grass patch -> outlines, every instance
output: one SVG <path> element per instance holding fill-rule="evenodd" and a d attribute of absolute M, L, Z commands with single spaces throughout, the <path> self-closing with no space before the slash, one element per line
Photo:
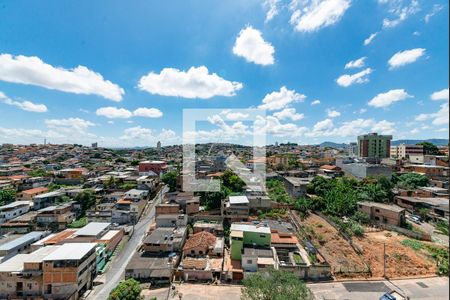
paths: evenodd
<path fill-rule="evenodd" d="M 442 221 L 438 221 L 436 225 L 436 231 L 440 233 L 448 236 L 449 234 L 449 223 L 448 221 L 444 221 L 440 220 Z"/>
<path fill-rule="evenodd" d="M 416 251 L 420 250 L 424 248 L 424 244 L 422 242 L 415 240 L 406 239 L 402 241 L 401 244 L 410 248 L 411 248 Z"/>

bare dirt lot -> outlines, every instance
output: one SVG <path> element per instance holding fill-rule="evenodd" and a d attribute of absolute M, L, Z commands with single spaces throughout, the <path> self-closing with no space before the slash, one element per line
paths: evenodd
<path fill-rule="evenodd" d="M 312 237 L 313 242 L 325 259 L 332 267 L 333 276 L 340 278 L 351 277 L 365 277 L 365 274 L 368 270 L 363 260 L 363 257 L 357 254 L 347 241 L 339 235 L 338 231 L 325 220 L 317 215 L 311 214 L 309 217 L 302 221 L 302 226 Z"/>
<path fill-rule="evenodd" d="M 436 265 L 432 258 L 420 251 L 416 251 L 400 243 L 406 238 L 394 232 L 388 231 L 382 231 L 380 232 L 373 232 L 365 233 L 364 238 L 353 238 L 354 243 L 358 245 L 362 248 L 365 262 L 369 265 L 372 273 L 372 277 L 383 277 L 383 245 L 386 244 L 386 276 L 390 278 L 394 278 L 418 276 L 433 275 L 436 273 Z"/>

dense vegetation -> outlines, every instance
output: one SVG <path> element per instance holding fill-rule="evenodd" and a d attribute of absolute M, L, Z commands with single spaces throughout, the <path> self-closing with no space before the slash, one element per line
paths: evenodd
<path fill-rule="evenodd" d="M 221 180 L 221 190 L 218 192 L 199 192 L 200 199 L 201 205 L 205 206 L 207 210 L 215 209 L 219 208 L 221 204 L 221 200 L 231 195 L 237 195 L 242 193 L 245 186 L 245 183 L 241 180 L 239 176 L 238 176 L 230 170 L 226 170 L 222 176 L 220 180 Z"/>
<path fill-rule="evenodd" d="M 269 197 L 274 201 L 281 203 L 285 203 L 290 204 L 294 203 L 294 199 L 292 199 L 286 191 L 284 185 L 280 180 L 276 179 L 272 179 L 267 181 L 266 186 L 268 193 Z"/>
<path fill-rule="evenodd" d="M 143 299 L 140 295 L 141 292 L 141 288 L 139 282 L 134 279 L 128 279 L 120 282 L 111 292 L 108 298 L 108 300 L 138 300 Z"/>
<path fill-rule="evenodd" d="M 405 189 L 414 189 L 418 187 L 426 186 L 429 182 L 428 178 L 425 176 L 420 174 L 414 173 L 406 173 L 408 174 L 403 174 L 399 176 L 398 177 L 395 173 L 394 176 L 393 174 L 392 181 L 397 187 Z"/>
<path fill-rule="evenodd" d="M 279 270 L 270 270 L 268 273 L 262 273 L 258 272 L 247 277 L 243 281 L 243 285 L 241 299 L 246 300 L 275 300 L 298 299 L 303 299 L 307 300 L 313 298 L 311 293 L 303 281 L 299 280 L 297 276 L 293 273 Z"/>
<path fill-rule="evenodd" d="M 14 201 L 16 193 L 15 190 L 7 189 L 5 190 L 0 190 L 0 206 L 7 204 L 8 204 Z"/>
<path fill-rule="evenodd" d="M 77 201 L 81 206 L 81 216 L 85 215 L 86 210 L 90 209 L 96 202 L 96 197 L 93 191 L 91 190 L 85 190 L 75 196 L 74 201 Z"/>
<path fill-rule="evenodd" d="M 164 174 L 163 175 L 161 179 L 168 186 L 170 190 L 168 191 L 172 192 L 176 191 L 178 173 L 174 171 L 170 171 Z"/>
<path fill-rule="evenodd" d="M 416 251 L 424 251 L 428 253 L 436 262 L 438 267 L 437 271 L 438 275 L 442 275 L 449 276 L 449 253 L 447 249 L 429 244 L 426 244 L 420 241 L 414 240 L 406 239 L 402 241 L 403 246 L 404 245 L 411 248 Z"/>

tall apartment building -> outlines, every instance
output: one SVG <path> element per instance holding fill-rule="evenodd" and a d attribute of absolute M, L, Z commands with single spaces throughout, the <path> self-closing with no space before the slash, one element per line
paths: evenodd
<path fill-rule="evenodd" d="M 390 157 L 390 151 L 391 145 L 392 135 L 379 135 L 376 133 L 369 133 L 369 134 L 358 136 L 358 156 L 364 158 L 375 159 L 379 159 L 386 158 Z"/>

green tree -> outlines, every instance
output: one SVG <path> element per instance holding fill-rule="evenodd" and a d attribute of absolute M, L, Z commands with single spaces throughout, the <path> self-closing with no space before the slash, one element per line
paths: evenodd
<path fill-rule="evenodd" d="M 304 282 L 300 280 L 294 273 L 278 270 L 271 270 L 265 273 L 260 272 L 250 275 L 245 279 L 243 281 L 243 285 L 241 299 L 246 300 L 277 300 L 300 299 L 313 299 L 312 294 L 307 287 Z"/>
<path fill-rule="evenodd" d="M 140 296 L 141 290 L 141 288 L 139 282 L 134 279 L 131 278 L 124 281 L 121 281 L 111 292 L 108 298 L 108 300 L 139 300 L 143 298 Z"/>
<path fill-rule="evenodd" d="M 162 181 L 169 186 L 170 190 L 170 192 L 172 192 L 176 191 L 177 181 L 178 173 L 174 171 L 169 171 L 162 176 Z"/>
<path fill-rule="evenodd" d="M 417 187 L 425 186 L 427 185 L 429 181 L 427 177 L 423 175 L 415 173 L 406 173 L 408 174 L 403 174 L 400 176 L 398 178 L 397 186 L 408 189 L 414 189 Z"/>
<path fill-rule="evenodd" d="M 5 189 L 7 190 L 0 190 L 0 206 L 3 205 L 7 204 L 14 201 L 15 200 L 15 196 L 16 194 L 15 190 L 9 189 Z"/>
<path fill-rule="evenodd" d="M 221 191 L 219 192 L 199 192 L 201 205 L 205 206 L 207 210 L 216 209 L 220 207 L 222 199 L 225 199 L 232 192 L 228 189 L 223 187 Z"/>
<path fill-rule="evenodd" d="M 33 170 L 27 173 L 29 176 L 34 177 L 51 177 L 51 174 L 50 174 L 46 171 L 43 169 L 35 169 L 37 170 Z"/>
<path fill-rule="evenodd" d="M 127 161 L 125 158 L 121 157 L 118 158 L 114 161 L 117 163 L 126 163 Z"/>
<path fill-rule="evenodd" d="M 244 188 L 245 184 L 240 177 L 230 170 L 226 170 L 222 176 L 222 184 L 233 192 L 242 192 L 243 188 Z"/>
<path fill-rule="evenodd" d="M 427 154 L 436 155 L 440 154 L 440 152 L 437 146 L 432 143 L 428 142 L 422 142 L 415 145 L 422 145 L 423 147 L 424 153 Z"/>
<path fill-rule="evenodd" d="M 325 192 L 324 198 L 325 208 L 325 213 L 332 215 L 343 216 L 352 216 L 356 210 L 357 204 L 359 200 L 359 194 L 355 188 L 356 182 L 352 180 L 346 179 L 345 177 L 334 181 L 334 186 Z"/>
<path fill-rule="evenodd" d="M 380 184 L 376 183 L 365 183 L 361 188 L 360 198 L 365 201 L 382 202 L 386 202 L 388 199 L 388 193 Z"/>
<path fill-rule="evenodd" d="M 427 220 L 429 211 L 431 211 L 427 208 L 420 208 L 418 211 L 418 213 L 422 220 L 425 220 L 423 221 Z"/>
<path fill-rule="evenodd" d="M 134 160 L 129 164 L 132 166 L 138 166 L 139 164 L 139 160 Z"/>
<path fill-rule="evenodd" d="M 75 196 L 74 200 L 81 204 L 81 215 L 84 216 L 85 212 L 93 206 L 96 202 L 96 198 L 92 190 L 84 190 L 76 196 Z"/>

